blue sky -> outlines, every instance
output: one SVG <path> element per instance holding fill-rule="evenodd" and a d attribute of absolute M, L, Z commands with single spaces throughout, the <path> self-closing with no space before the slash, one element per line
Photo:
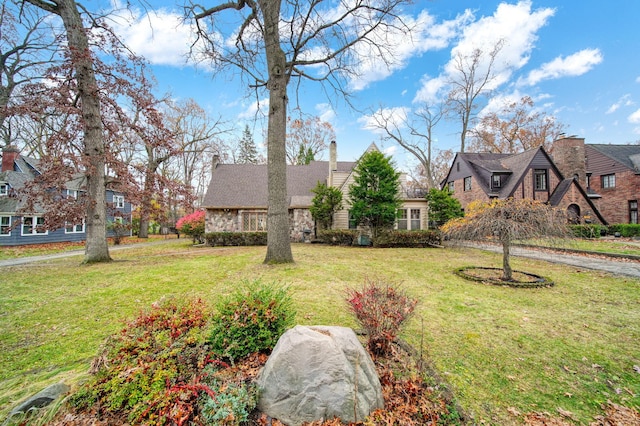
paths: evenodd
<path fill-rule="evenodd" d="M 499 55 L 494 97 L 483 101 L 481 107 L 488 109 L 506 99 L 517 99 L 526 95 L 534 99 L 536 107 L 565 124 L 567 134 L 584 137 L 587 143 L 632 143 L 640 140 L 640 0 L 616 0 L 606 3 L 599 0 L 532 0 L 512 1 L 418 0 L 401 12 L 420 29 L 412 44 L 403 39 L 396 47 L 401 61 L 388 71 L 374 58 L 361 63 L 361 78 L 349 82 L 359 112 L 353 111 L 342 102 L 330 102 L 317 84 L 306 84 L 299 95 L 301 109 L 306 114 L 320 116 L 332 124 L 336 132 L 339 160 L 354 160 L 373 142 L 392 155 L 401 168 L 411 167 L 413 161 L 391 142 L 381 142 L 379 133 L 368 127 L 370 113 L 379 110 L 392 114 L 405 114 L 426 100 L 435 101 L 443 94 L 439 91 L 455 52 L 468 52 L 477 47 L 487 49 L 503 38 L 506 44 Z M 149 60 L 158 81 L 158 93 L 168 92 L 175 98 L 192 98 L 212 114 L 236 123 L 239 136 L 246 123 L 256 130 L 254 136 L 257 143 L 262 143 L 261 122 L 254 124 L 256 101 L 233 73 L 214 73 L 206 67 L 186 63 L 184 55 L 190 43 L 191 31 L 181 20 L 180 2 L 155 2 L 164 6 L 156 10 L 137 11 L 128 23 L 121 22 L 115 27 L 132 49 Z M 459 146 L 459 124 L 451 120 L 436 128 L 436 148 L 457 150 Z"/>

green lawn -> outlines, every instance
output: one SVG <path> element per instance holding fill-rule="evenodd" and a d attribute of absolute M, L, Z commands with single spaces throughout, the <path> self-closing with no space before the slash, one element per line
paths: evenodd
<path fill-rule="evenodd" d="M 464 265 L 500 266 L 502 256 L 473 249 L 374 249 L 333 247 L 318 245 L 293 245 L 295 265 L 262 266 L 266 247 L 234 248 L 191 247 L 187 240 L 173 240 L 157 246 L 144 246 L 111 253 L 115 261 L 104 265 L 79 266 L 82 256 L 0 270 L 0 422 L 15 403 L 51 383 L 64 380 L 73 385 L 81 380 L 104 338 L 120 329 L 123 319 L 129 319 L 161 297 L 200 297 L 212 304 L 243 280 L 260 280 L 287 284 L 292 290 L 300 324 L 356 325 L 344 301 L 345 287 L 361 286 L 366 277 L 393 282 L 421 301 L 402 337 L 422 352 L 452 391 L 461 407 L 478 422 L 490 424 L 519 424 L 523 418 L 512 413 L 569 411 L 581 425 L 592 421 L 607 400 L 626 406 L 640 407 L 640 327 L 640 280 L 613 276 L 533 260 L 513 258 L 513 268 L 550 277 L 557 286 L 540 289 L 517 289 L 491 286 L 465 281 L 451 272 Z"/>

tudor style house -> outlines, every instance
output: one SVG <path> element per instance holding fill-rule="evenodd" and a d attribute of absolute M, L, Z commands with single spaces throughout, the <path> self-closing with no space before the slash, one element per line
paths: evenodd
<path fill-rule="evenodd" d="M 205 232 L 232 232 L 267 231 L 268 192 L 267 185 L 267 165 L 243 164 L 219 164 L 215 158 L 212 167 L 212 178 L 203 202 L 203 207 L 206 211 Z M 314 195 L 312 191 L 320 181 L 330 187 L 339 188 L 343 194 L 343 209 L 335 213 L 333 229 L 356 229 L 356 225 L 349 219 L 349 206 L 348 193 L 354 177 L 353 172 L 356 162 L 337 162 L 337 147 L 334 140 L 330 145 L 330 161 L 313 161 L 307 165 L 287 165 L 287 194 L 289 202 L 290 237 L 293 242 L 305 241 L 315 233 L 316 227 L 309 209 Z M 403 205 L 399 212 L 396 229 L 427 229 L 427 204 L 423 194 L 412 193 L 406 189 L 406 174 L 400 176 Z M 379 150 L 374 143 L 366 150 Z"/>
<path fill-rule="evenodd" d="M 565 176 L 573 176 L 585 187 L 588 194 L 608 223 L 638 223 L 638 203 L 640 196 L 640 145 L 586 144 L 584 138 L 569 136 L 554 141 L 551 152 L 554 160 L 558 167 Z"/>
<path fill-rule="evenodd" d="M 23 204 L 17 194 L 28 182 L 40 175 L 39 160 L 32 158 L 21 156 L 16 148 L 9 146 L 2 149 L 2 168 L 0 174 L 0 246 L 8 246 L 62 242 L 77 242 L 86 240 L 86 223 L 67 223 L 65 227 L 54 230 L 47 230 L 42 227 L 45 221 L 44 213 L 40 211 L 31 212 L 27 214 L 21 211 Z M 132 204 L 126 201 L 124 194 L 107 189 L 107 220 L 112 222 L 119 221 L 131 223 Z M 67 183 L 63 191 L 66 196 L 77 198 L 83 193 L 82 178 Z M 114 236 L 114 232 L 108 231 L 108 236 Z"/>
<path fill-rule="evenodd" d="M 580 183 L 572 174 L 568 179 L 563 175 L 550 156 L 542 147 L 515 154 L 476 153 L 457 153 L 447 176 L 443 183 L 461 203 L 463 209 L 471 202 L 477 200 L 487 201 L 494 198 L 503 199 L 511 197 L 518 199 L 533 199 L 566 210 L 571 221 L 575 223 L 597 223 L 606 224 L 607 222 Z"/>

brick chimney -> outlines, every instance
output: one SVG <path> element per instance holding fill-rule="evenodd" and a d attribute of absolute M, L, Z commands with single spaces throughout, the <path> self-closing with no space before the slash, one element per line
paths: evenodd
<path fill-rule="evenodd" d="M 551 154 L 556 165 L 565 178 L 577 177 L 579 183 L 586 188 L 586 156 L 584 138 L 579 138 L 576 136 L 568 136 L 560 135 L 560 137 L 554 141 L 551 150 Z"/>
<path fill-rule="evenodd" d="M 15 162 L 19 154 L 19 150 L 15 146 L 7 145 L 2 150 L 2 167 L 1 172 L 9 171 L 13 171 Z"/>

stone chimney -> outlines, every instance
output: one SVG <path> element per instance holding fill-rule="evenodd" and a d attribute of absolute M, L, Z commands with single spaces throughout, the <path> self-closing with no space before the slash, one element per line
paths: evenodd
<path fill-rule="evenodd" d="M 556 165 L 565 178 L 577 177 L 579 183 L 586 188 L 586 155 L 584 139 L 576 136 L 564 136 L 562 133 L 559 138 L 554 141 L 550 152 Z"/>
<path fill-rule="evenodd" d="M 333 174 L 337 169 L 337 146 L 335 141 L 331 141 L 329 148 L 329 171 L 328 186 L 331 187 L 333 186 Z"/>
<path fill-rule="evenodd" d="M 19 154 L 19 150 L 14 146 L 8 145 L 3 148 L 2 153 L 2 167 L 1 172 L 9 171 L 13 171 L 15 162 Z"/>

